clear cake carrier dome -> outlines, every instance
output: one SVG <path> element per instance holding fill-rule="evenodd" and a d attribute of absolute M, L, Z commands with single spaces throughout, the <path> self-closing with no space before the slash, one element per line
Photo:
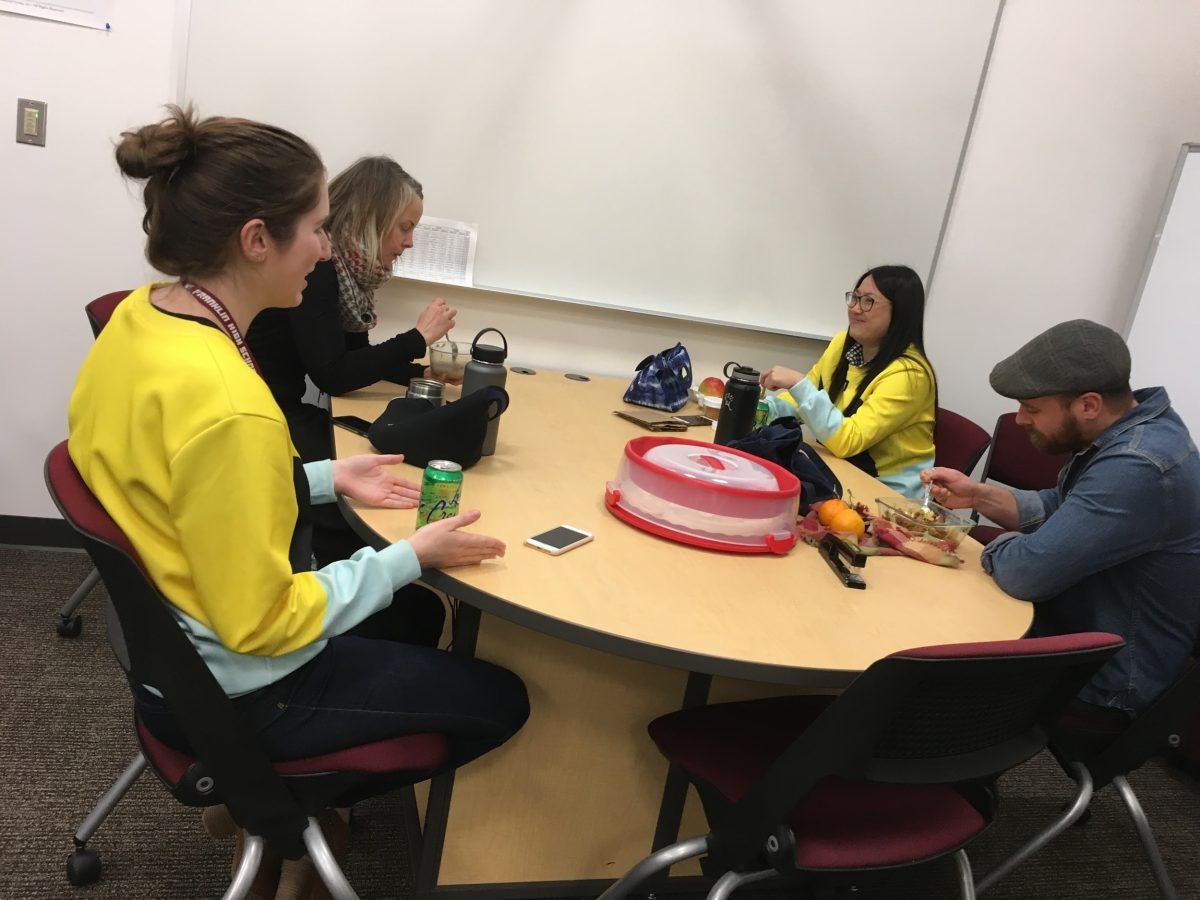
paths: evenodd
<path fill-rule="evenodd" d="M 773 463 L 732 448 L 671 436 L 644 436 L 627 442 L 615 479 L 607 484 L 605 503 L 612 513 L 631 525 L 664 538 L 711 549 L 750 553 L 761 552 L 786 553 L 796 544 L 796 522 L 800 490 L 799 480 L 790 472 Z"/>

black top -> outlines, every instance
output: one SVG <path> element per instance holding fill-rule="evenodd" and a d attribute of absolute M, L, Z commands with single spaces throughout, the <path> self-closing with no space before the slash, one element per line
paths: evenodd
<path fill-rule="evenodd" d="M 363 388 L 381 380 L 388 380 L 402 384 L 422 374 L 423 366 L 412 363 L 426 354 L 425 340 L 415 328 L 375 345 L 371 345 L 366 332 L 345 332 L 340 319 L 336 270 L 332 261 L 321 261 L 309 275 L 301 302 L 296 308 L 263 310 L 254 320 L 246 338 L 265 380 L 286 415 L 301 405 L 307 375 L 320 390 L 331 395 L 339 395 Z"/>

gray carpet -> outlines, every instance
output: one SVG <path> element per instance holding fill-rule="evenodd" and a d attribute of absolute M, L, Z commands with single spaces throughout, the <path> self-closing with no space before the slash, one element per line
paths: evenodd
<path fill-rule="evenodd" d="M 148 772 L 103 826 L 91 845 L 102 854 L 106 871 L 100 882 L 83 890 L 69 887 L 63 871 L 75 827 L 136 751 L 129 726 L 129 693 L 105 642 L 99 592 L 84 603 L 85 629 L 80 639 L 62 640 L 53 631 L 54 612 L 91 568 L 86 556 L 77 553 L 0 548 L 0 647 L 0 762 L 0 897 L 165 900 L 219 897 L 228 883 L 230 844 L 213 842 L 200 831 L 197 811 L 178 806 Z M 1091 824 L 1071 830 L 987 897 L 1128 898 L 1157 896 L 1131 825 L 1110 788 L 1095 798 Z M 1200 897 L 1200 785 L 1191 777 L 1155 760 L 1131 778 L 1155 829 L 1180 897 Z M 364 899 L 411 897 L 410 836 L 405 832 L 402 799 L 393 795 L 358 806 L 346 873 Z M 1057 812 L 1073 786 L 1045 754 L 1006 776 L 1001 783 L 1003 810 L 1000 820 L 969 847 L 977 872 L 984 872 Z M 942 863 L 865 879 L 833 889 L 836 897 L 955 897 L 952 865 Z M 748 900 L 765 895 L 748 890 L 737 895 Z"/>

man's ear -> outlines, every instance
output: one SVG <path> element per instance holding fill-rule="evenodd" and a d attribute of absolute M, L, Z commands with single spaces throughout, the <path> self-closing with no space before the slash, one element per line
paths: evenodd
<path fill-rule="evenodd" d="M 251 219 L 244 224 L 239 233 L 239 248 L 243 257 L 251 262 L 258 263 L 265 261 L 268 252 L 273 243 L 262 219 Z"/>
<path fill-rule="evenodd" d="M 1095 392 L 1087 392 L 1076 397 L 1073 403 L 1077 416 L 1084 421 L 1093 421 L 1100 415 L 1104 408 L 1104 402 L 1102 396 Z"/>

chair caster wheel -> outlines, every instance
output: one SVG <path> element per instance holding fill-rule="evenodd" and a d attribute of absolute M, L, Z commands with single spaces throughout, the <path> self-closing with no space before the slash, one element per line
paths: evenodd
<path fill-rule="evenodd" d="M 102 863 L 98 853 L 84 847 L 76 850 L 68 857 L 66 867 L 68 881 L 75 886 L 84 886 L 95 882 L 100 878 L 102 871 Z"/>
<path fill-rule="evenodd" d="M 56 624 L 56 630 L 59 636 L 66 638 L 73 638 L 77 637 L 81 634 L 82 626 L 82 616 L 78 614 L 70 617 L 60 617 L 60 619 Z"/>

